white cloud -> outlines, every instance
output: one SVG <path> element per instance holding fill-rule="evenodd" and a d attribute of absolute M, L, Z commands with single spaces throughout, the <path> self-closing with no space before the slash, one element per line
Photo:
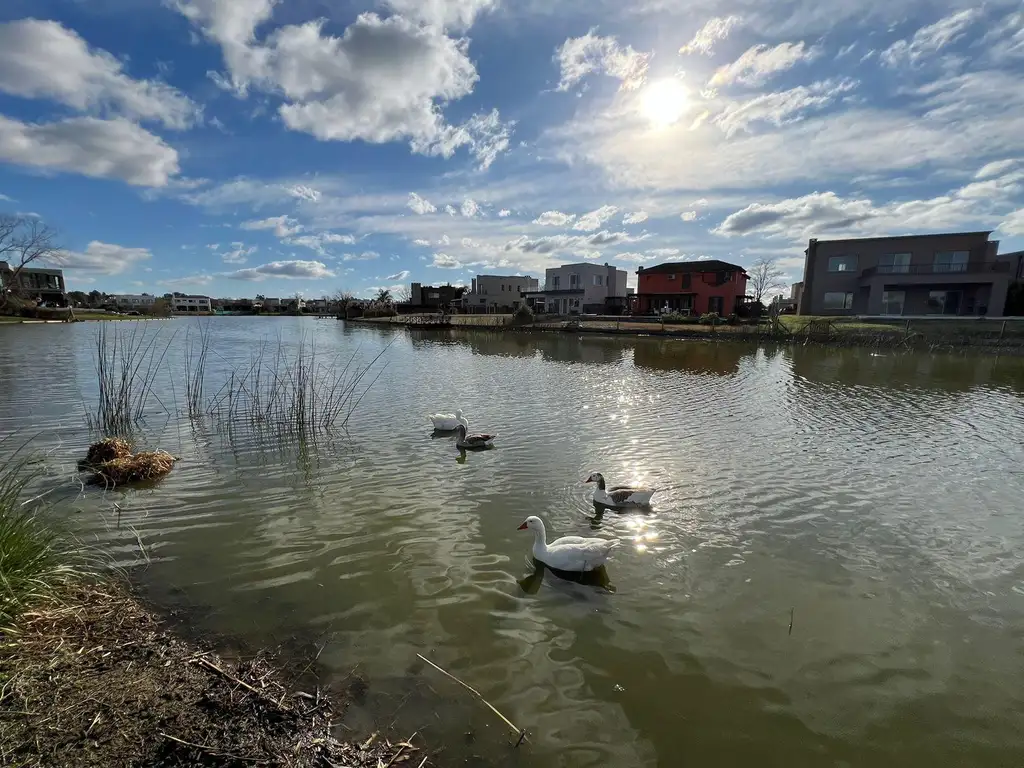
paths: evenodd
<path fill-rule="evenodd" d="M 435 253 L 430 266 L 437 268 L 452 269 L 460 268 L 463 265 L 458 260 L 444 253 Z"/>
<path fill-rule="evenodd" d="M 384 4 L 395 12 L 409 18 L 451 29 L 467 29 L 471 27 L 477 15 L 492 9 L 498 6 L 498 0 L 384 0 Z"/>
<path fill-rule="evenodd" d="M 723 130 L 727 137 L 731 137 L 739 131 L 746 131 L 754 123 L 767 123 L 777 126 L 801 120 L 809 110 L 823 108 L 832 104 L 839 98 L 857 87 L 857 82 L 850 80 L 825 80 L 775 93 L 763 94 L 745 102 L 731 103 L 715 116 L 713 122 Z"/>
<path fill-rule="evenodd" d="M 252 220 L 244 222 L 239 227 L 245 230 L 272 230 L 275 236 L 283 239 L 302 231 L 302 226 L 294 219 L 286 215 L 281 215 L 274 217 L 270 217 L 260 220 Z"/>
<path fill-rule="evenodd" d="M 257 267 L 242 269 L 235 272 L 227 273 L 223 276 L 232 279 L 248 281 L 259 281 L 272 277 L 290 279 L 317 279 L 335 277 L 335 273 L 329 270 L 326 265 L 318 261 L 293 260 L 271 262 Z"/>
<path fill-rule="evenodd" d="M 294 185 L 287 189 L 288 193 L 296 198 L 310 202 L 317 202 L 320 198 L 320 193 L 317 189 L 304 185 Z"/>
<path fill-rule="evenodd" d="M 407 279 L 411 274 L 409 270 L 402 270 L 402 271 L 386 277 L 385 280 L 392 281 L 401 281 Z"/>
<path fill-rule="evenodd" d="M 532 253 L 545 254 L 574 251 L 583 248 L 591 248 L 637 241 L 645 239 L 646 235 L 634 236 L 626 232 L 614 232 L 604 230 L 588 235 L 557 235 L 536 237 L 532 238 L 524 235 L 507 242 L 502 248 L 506 251 L 518 251 L 524 253 Z"/>
<path fill-rule="evenodd" d="M 1008 235 L 1013 236 L 1024 236 L 1024 207 L 1010 213 L 1006 217 L 1000 224 L 998 229 Z"/>
<path fill-rule="evenodd" d="M 698 214 L 694 211 L 686 211 L 680 214 L 680 218 L 682 221 L 689 222 L 696 220 Z"/>
<path fill-rule="evenodd" d="M 677 256 L 680 254 L 680 249 L 676 248 L 656 248 L 649 251 L 652 256 L 656 258 L 669 258 Z"/>
<path fill-rule="evenodd" d="M 122 63 L 106 51 L 93 49 L 76 33 L 57 22 L 29 18 L 0 24 L 0 91 L 26 98 L 43 98 L 53 100 L 80 111 L 113 111 L 125 117 L 142 120 L 154 120 L 170 128 L 182 129 L 194 124 L 200 111 L 194 102 L 175 88 L 156 80 L 134 80 L 124 73 Z"/>
<path fill-rule="evenodd" d="M 651 54 L 636 51 L 630 46 L 622 47 L 614 37 L 603 37 L 596 34 L 596 29 L 591 29 L 586 35 L 576 38 L 569 38 L 557 49 L 555 58 L 560 66 L 560 80 L 557 90 L 565 91 L 577 84 L 588 75 L 594 73 L 602 74 L 620 80 L 622 90 L 635 90 L 645 82 Z"/>
<path fill-rule="evenodd" d="M 414 192 L 410 192 L 407 204 L 407 207 L 415 213 L 421 215 L 437 212 L 437 208 L 428 200 Z"/>
<path fill-rule="evenodd" d="M 342 234 L 330 232 L 322 232 L 320 233 L 304 235 L 295 237 L 291 237 L 285 240 L 286 244 L 302 246 L 310 249 L 321 255 L 326 255 L 327 253 L 325 246 L 337 244 L 350 245 L 355 244 L 356 238 L 350 234 Z"/>
<path fill-rule="evenodd" d="M 468 218 L 472 218 L 479 215 L 482 215 L 482 211 L 479 205 L 471 199 L 465 199 L 461 206 L 461 215 Z"/>
<path fill-rule="evenodd" d="M 135 186 L 163 187 L 179 172 L 178 153 L 158 137 L 129 121 L 121 118 L 106 120 L 89 117 L 71 118 L 51 123 L 27 123 L 0 116 L 0 161 L 52 171 L 72 172 L 92 177 L 118 179 Z"/>
<path fill-rule="evenodd" d="M 1017 166 L 1020 161 L 1015 159 L 1006 159 L 1004 160 L 991 162 L 983 166 L 976 174 L 974 178 L 980 180 L 1001 176 L 1003 174 Z"/>
<path fill-rule="evenodd" d="M 437 245 L 442 246 L 446 246 L 450 245 L 450 240 L 447 234 L 442 234 L 438 241 L 437 240 Z"/>
<path fill-rule="evenodd" d="M 718 69 L 709 81 L 708 86 L 712 88 L 730 85 L 736 83 L 749 86 L 761 86 L 773 75 L 791 68 L 801 62 L 813 60 L 820 53 L 820 49 L 813 47 L 806 49 L 803 42 L 798 43 L 782 43 L 773 47 L 762 45 L 756 45 L 748 49 L 734 62 Z"/>
<path fill-rule="evenodd" d="M 89 271 L 107 275 L 120 274 L 153 256 L 148 248 L 130 248 L 98 241 L 91 241 L 83 252 L 61 251 L 53 261 L 64 269 Z"/>
<path fill-rule="evenodd" d="M 214 276 L 207 274 L 198 274 L 196 275 L 186 276 L 178 278 L 172 278 L 160 280 L 159 284 L 169 288 L 200 287 L 208 285 L 213 281 Z"/>
<path fill-rule="evenodd" d="M 444 210 L 448 215 L 453 217 L 457 215 L 458 211 L 455 207 L 449 204 L 444 205 Z"/>
<path fill-rule="evenodd" d="M 713 17 L 707 21 L 703 27 L 696 33 L 691 41 L 679 49 L 679 55 L 693 54 L 697 53 L 707 55 L 713 54 L 713 48 L 716 43 L 726 38 L 735 27 L 741 23 L 741 17 L 734 15 L 723 17 Z"/>
<path fill-rule="evenodd" d="M 416 239 L 412 241 L 414 245 L 422 247 L 429 247 L 431 244 L 429 240 L 423 239 Z"/>
<path fill-rule="evenodd" d="M 394 14 L 385 18 L 371 12 L 360 13 L 339 37 L 323 34 L 324 20 L 279 26 L 258 42 L 254 30 L 272 16 L 274 0 L 175 0 L 175 6 L 222 48 L 229 77 L 219 79 L 241 94 L 254 86 L 285 97 L 278 111 L 285 126 L 323 140 L 381 142 L 407 141 L 413 152 L 446 157 L 466 146 L 484 168 L 507 148 L 511 125 L 501 123 L 497 110 L 473 116 L 460 125 L 449 125 L 441 114 L 442 106 L 470 95 L 479 77 L 468 55 L 468 39 L 448 37 L 442 27 Z M 402 6 L 439 10 L 443 18 L 452 22 L 451 4 L 415 4 L 399 0 Z M 468 18 L 468 6 L 464 0 L 454 18 Z"/>
<path fill-rule="evenodd" d="M 366 251 L 358 254 L 352 253 L 345 254 L 342 261 L 367 261 L 379 258 L 379 253 L 372 251 Z"/>
<path fill-rule="evenodd" d="M 618 213 L 619 209 L 615 206 L 605 205 L 595 210 L 587 213 L 579 217 L 573 227 L 574 230 L 583 231 L 593 231 L 598 229 L 606 222 Z"/>
<path fill-rule="evenodd" d="M 248 256 L 256 252 L 258 248 L 255 246 L 245 247 L 244 244 L 235 242 L 231 246 L 231 250 L 221 254 L 222 261 L 231 264 L 239 264 L 246 263 Z"/>
<path fill-rule="evenodd" d="M 638 252 L 626 252 L 617 254 L 614 258 L 619 261 L 634 262 L 642 262 L 652 260 L 651 256 Z"/>
<path fill-rule="evenodd" d="M 904 63 L 915 64 L 924 57 L 936 53 L 960 37 L 981 15 L 981 11 L 970 9 L 952 14 L 932 24 L 919 29 L 910 40 L 899 40 L 881 53 L 880 58 L 883 64 L 890 67 L 897 67 Z"/>
<path fill-rule="evenodd" d="M 636 224 L 645 222 L 649 217 L 646 211 L 641 210 L 634 212 L 625 214 L 623 218 L 623 224 L 626 225 Z"/>
<path fill-rule="evenodd" d="M 499 210 L 498 215 L 501 218 L 505 218 L 511 215 L 511 211 L 508 209 L 503 209 Z"/>
<path fill-rule="evenodd" d="M 532 223 L 543 226 L 566 226 L 574 221 L 576 217 L 575 214 L 564 213 L 556 210 L 542 212 Z"/>

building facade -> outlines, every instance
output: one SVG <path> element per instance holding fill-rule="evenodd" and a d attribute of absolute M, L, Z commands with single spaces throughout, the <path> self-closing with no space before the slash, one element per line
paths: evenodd
<path fill-rule="evenodd" d="M 616 313 L 624 311 L 627 299 L 627 272 L 607 264 L 579 263 L 546 269 L 544 289 L 534 292 L 527 292 L 524 298 L 526 302 L 535 312 L 562 315 Z"/>
<path fill-rule="evenodd" d="M 172 294 L 166 294 L 163 298 L 168 301 L 173 312 L 182 313 L 209 313 L 213 311 L 211 298 L 207 296 L 180 294 L 182 293 L 176 293 Z"/>
<path fill-rule="evenodd" d="M 464 287 L 448 285 L 438 286 L 425 286 L 415 281 L 411 285 L 409 305 L 413 306 L 434 309 L 448 308 L 453 304 L 460 300 L 465 291 Z"/>
<path fill-rule="evenodd" d="M 473 279 L 470 291 L 462 296 L 463 308 L 469 312 L 512 312 L 524 301 L 524 294 L 539 291 L 539 280 L 530 276 L 479 275 Z"/>
<path fill-rule="evenodd" d="M 65 284 L 62 270 L 58 269 L 31 267 L 22 267 L 15 276 L 15 270 L 8 262 L 0 260 L 0 289 L 20 295 L 23 299 L 37 300 L 44 304 L 60 306 L 67 306 Z"/>
<path fill-rule="evenodd" d="M 142 311 L 152 309 L 157 297 L 146 294 L 137 295 L 123 294 L 108 295 L 109 300 L 120 310 L 135 310 Z"/>
<path fill-rule="evenodd" d="M 836 240 L 811 239 L 805 253 L 804 283 L 798 312 L 802 315 L 931 315 L 962 316 L 1001 315 L 1017 264 L 1010 259 L 998 257 L 998 241 L 989 240 L 990 231 Z"/>
<path fill-rule="evenodd" d="M 703 260 L 690 262 L 671 262 L 638 269 L 638 285 L 633 310 L 635 314 L 649 314 L 666 311 L 698 315 L 714 312 L 724 317 L 734 313 L 745 297 L 748 276 L 743 267 L 718 260 Z"/>

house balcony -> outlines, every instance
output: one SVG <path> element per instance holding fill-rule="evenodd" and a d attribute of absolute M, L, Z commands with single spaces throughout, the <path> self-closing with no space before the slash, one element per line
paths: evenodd
<path fill-rule="evenodd" d="M 963 264 L 930 264 L 884 265 L 867 268 L 861 274 L 861 280 L 870 280 L 881 277 L 892 283 L 908 283 L 917 284 L 931 282 L 985 282 L 1002 277 L 1008 277 L 1011 271 L 1011 264 L 1006 261 L 976 261 Z"/>

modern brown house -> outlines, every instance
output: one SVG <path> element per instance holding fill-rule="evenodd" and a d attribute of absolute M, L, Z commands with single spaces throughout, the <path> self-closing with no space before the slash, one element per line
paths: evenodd
<path fill-rule="evenodd" d="M 36 300 L 44 304 L 63 307 L 67 305 L 64 277 L 61 269 L 32 267 L 12 268 L 8 262 L 0 260 L 0 290 L 16 293 L 29 300 Z"/>
<path fill-rule="evenodd" d="M 457 300 L 461 300 L 466 288 L 449 285 L 435 286 L 424 285 L 414 281 L 411 285 L 409 306 L 416 308 L 438 309 L 450 307 Z"/>
<path fill-rule="evenodd" d="M 998 241 L 989 240 L 990 231 L 836 240 L 811 239 L 805 253 L 804 279 L 798 313 L 802 315 L 942 315 L 997 316 L 1002 314 L 1009 286 L 1014 281 L 1017 264 L 997 255 Z"/>

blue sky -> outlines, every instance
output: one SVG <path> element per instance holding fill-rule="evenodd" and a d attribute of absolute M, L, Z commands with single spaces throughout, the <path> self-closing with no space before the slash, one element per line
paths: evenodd
<path fill-rule="evenodd" d="M 532 273 L 562 263 L 591 259 L 628 268 L 687 258 L 720 258 L 743 264 L 774 257 L 792 280 L 799 279 L 806 238 L 993 228 L 1004 252 L 1024 247 L 1024 3 L 991 1 L 983 5 L 919 0 L 786 0 L 633 0 L 395 0 L 322 2 L 305 0 L 7 0 L 0 6 L 0 211 L 40 216 L 59 232 L 69 289 L 121 292 L 184 290 L 221 296 L 326 295 L 343 288 L 359 295 L 411 281 L 467 283 L 477 273 Z"/>

